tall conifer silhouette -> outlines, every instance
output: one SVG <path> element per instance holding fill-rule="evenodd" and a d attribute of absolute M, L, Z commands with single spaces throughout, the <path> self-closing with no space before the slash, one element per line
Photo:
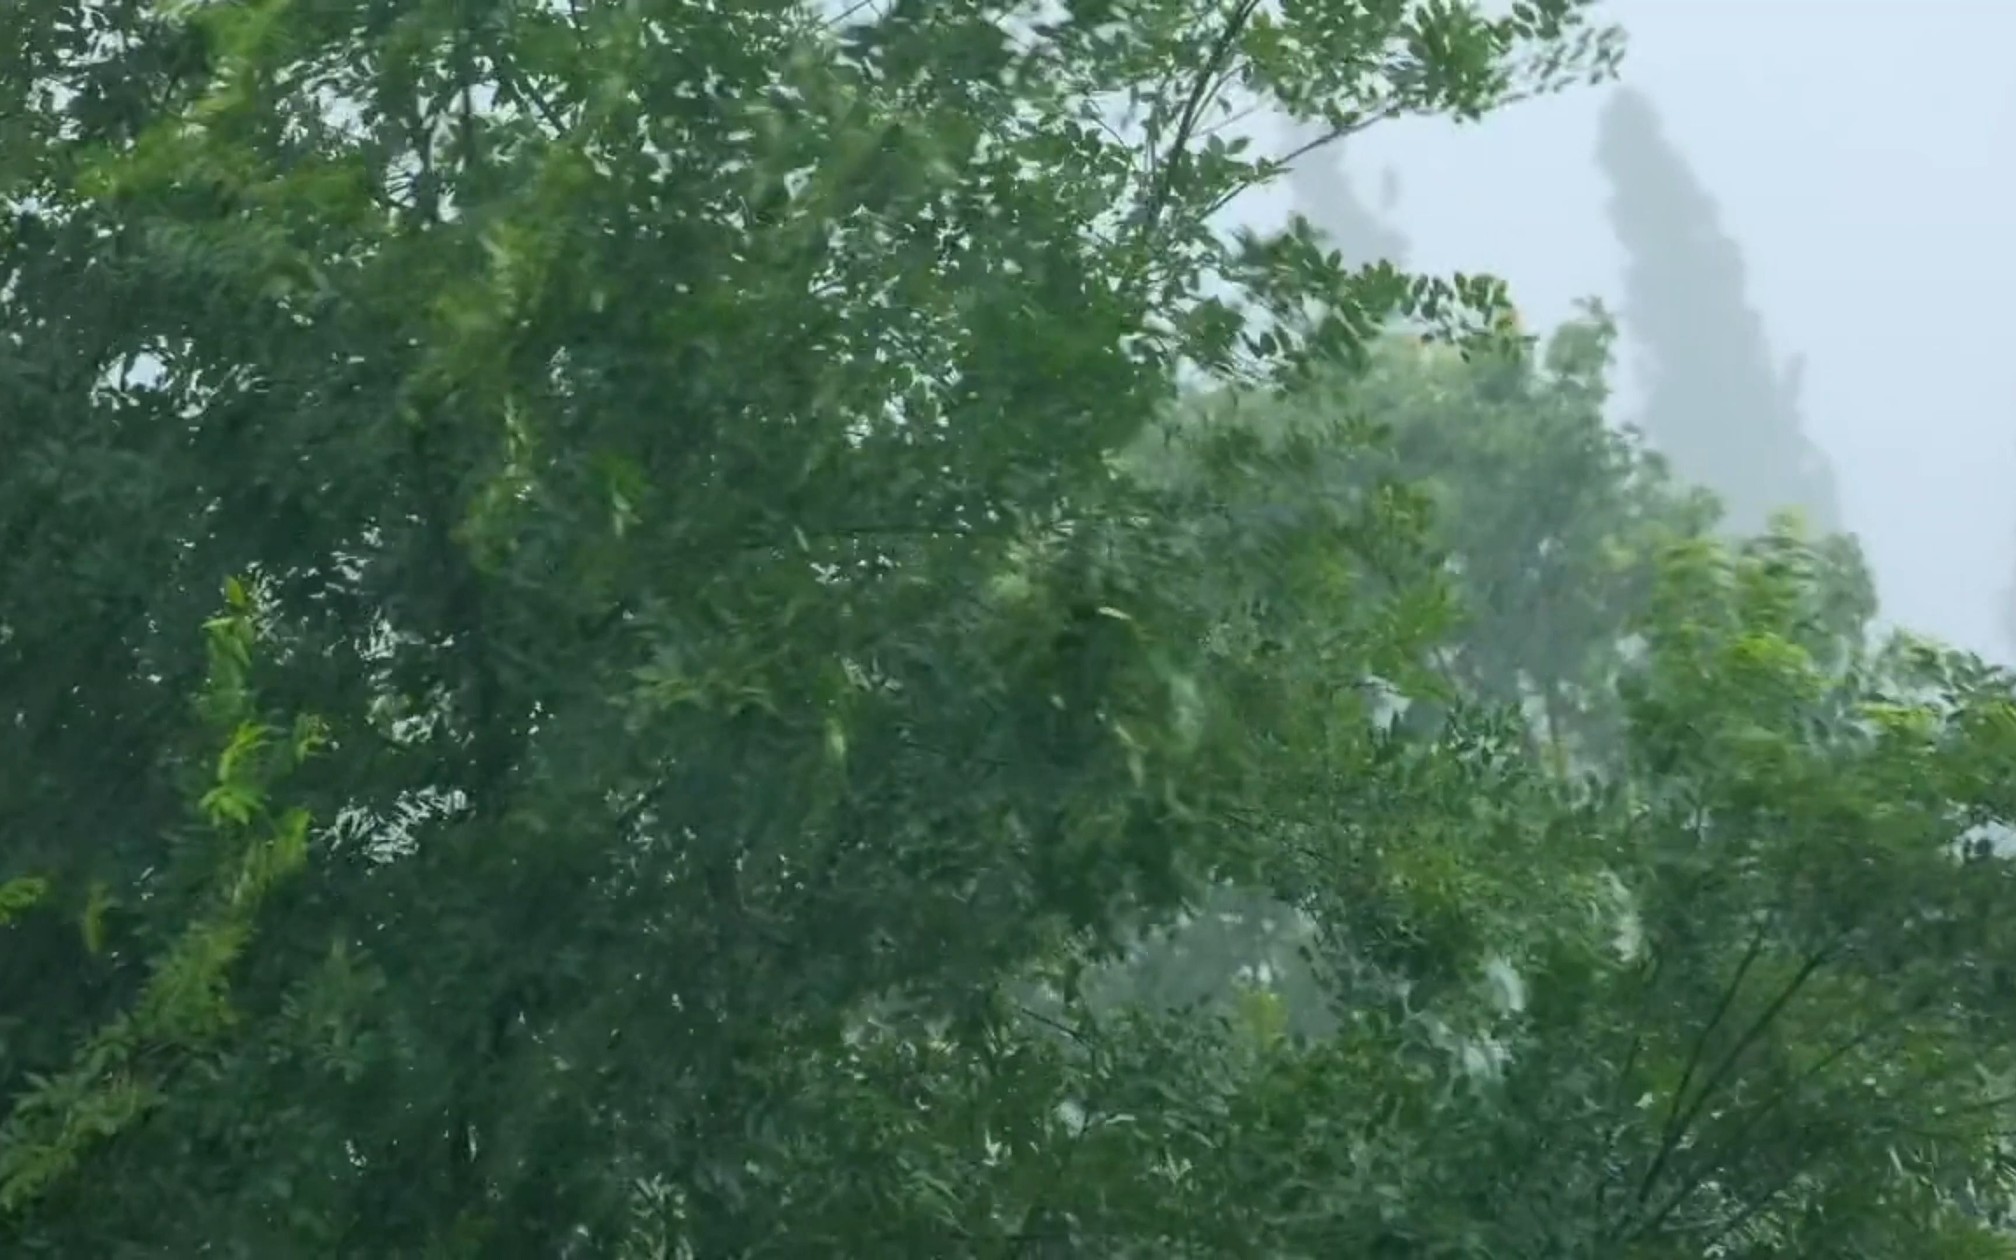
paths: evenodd
<path fill-rule="evenodd" d="M 1645 97 L 1627 89 L 1615 93 L 1602 115 L 1597 158 L 1611 186 L 1609 217 L 1628 258 L 1621 323 L 1643 354 L 1644 408 L 1639 422 L 1653 445 L 1666 455 L 1679 475 L 1716 493 L 1725 503 L 1729 528 L 1744 533 L 1760 531 L 1776 511 L 1797 507 L 1816 530 L 1830 533 L 1842 527 L 1832 467 L 1804 433 L 1800 410 L 1801 360 L 1795 355 L 1783 368 L 1774 361 L 1761 319 L 1747 297 L 1744 265 L 1738 246 L 1719 225 L 1716 205 L 1665 134 L 1653 107 Z"/>

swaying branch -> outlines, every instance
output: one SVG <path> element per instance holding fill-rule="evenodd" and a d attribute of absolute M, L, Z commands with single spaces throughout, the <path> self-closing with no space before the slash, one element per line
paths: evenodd
<path fill-rule="evenodd" d="M 1260 7 L 1261 0 L 1232 0 L 1221 30 L 1197 72 L 1177 119 L 1176 128 L 1167 150 L 1155 164 L 1148 194 L 1138 212 L 1139 231 L 1144 242 L 1153 236 L 1174 193 L 1175 181 L 1185 166 L 1190 144 L 1198 129 L 1204 111 L 1224 77 L 1239 40 Z"/>
<path fill-rule="evenodd" d="M 1705 1080 L 1689 1106 L 1679 1115 L 1677 1125 L 1672 1125 L 1641 1187 L 1639 1203 L 1648 1203 L 1657 1178 L 1677 1152 L 1682 1139 L 1688 1134 L 1710 1100 L 1720 1093 L 1742 1058 L 1757 1043 L 1816 972 L 1833 957 L 1833 952 L 1846 932 L 1837 935 L 1808 956 L 1784 987 L 1742 1033 Z M 1699 1174 L 1681 1187 L 1663 1207 L 1623 1233 L 1623 1242 L 1642 1236 L 1658 1228 L 1681 1205 L 1705 1177 Z M 1740 976 L 1730 987 L 1729 997 L 1740 982 Z M 1676 1089 L 1676 1104 L 1683 1092 Z"/>

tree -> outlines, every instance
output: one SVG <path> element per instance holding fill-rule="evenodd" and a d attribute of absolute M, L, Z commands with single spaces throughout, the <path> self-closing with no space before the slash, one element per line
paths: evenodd
<path fill-rule="evenodd" d="M 1369 365 L 1288 400 L 1232 394 L 1207 400 L 1139 454 L 1147 476 L 1223 480 L 1219 444 L 1250 452 L 1227 515 L 1278 522 L 1312 510 L 1299 486 L 1341 505 L 1411 482 L 1425 490 L 1429 551 L 1393 568 L 1427 580 L 1440 556 L 1456 618 L 1409 617 L 1440 676 L 1414 674 L 1393 689 L 1446 704 L 1432 727 L 1378 721 L 1369 740 L 1307 726 L 1279 744 L 1281 773 L 1239 804 L 1274 839 L 1271 899 L 1227 897 L 1216 909 L 1243 924 L 1147 952 L 1156 973 L 1189 963 L 1193 992 L 1301 946 L 1306 961 L 1261 990 L 1277 1007 L 1264 1068 L 1219 1108 L 1252 1127 L 1219 1140 L 1258 1155 L 1206 1199 L 1242 1204 L 1237 1230 L 1270 1231 L 1276 1254 L 1376 1254 L 1380 1245 L 1439 1255 L 1995 1254 L 2008 1204 L 2007 1148 L 1981 1115 L 2005 1108 L 2001 1044 L 1976 1021 L 2009 999 L 1956 980 L 2005 968 L 2010 943 L 1989 907 L 2008 895 L 2008 866 L 1990 857 L 1981 824 L 2011 810 L 1992 747 L 2014 736 L 2009 676 L 1905 638 L 1878 652 L 1867 647 L 1874 593 L 1853 544 L 1780 531 L 1730 548 L 1707 539 L 1713 512 L 1601 416 L 1608 326 L 1600 317 L 1557 331 L 1543 357 L 1519 339 L 1463 351 L 1396 335 L 1373 349 Z M 1294 605 L 1277 589 L 1255 656 L 1299 670 L 1362 599 Z M 1323 1175 L 1344 1146 L 1391 1194 L 1374 1201 Z M 1321 666 L 1282 690 L 1304 696 L 1327 695 Z"/>
<path fill-rule="evenodd" d="M 1310 885 L 1336 890 L 1321 916 L 1408 958 L 1410 974 L 1445 977 L 1443 989 L 1368 1010 L 1313 1054 L 1280 1056 L 1278 1083 L 1244 1108 L 1249 1148 L 1277 1159 L 1231 1192 L 1258 1217 L 1303 1222 L 1280 1239 L 1288 1254 L 1359 1249 L 1381 1234 L 1419 1254 L 1696 1256 L 1706 1254 L 1991 1255 L 2007 1244 L 1993 1229 L 2010 1201 L 2001 1123 L 1976 1121 L 2007 1106 L 2002 1045 L 1978 1022 L 2008 999 L 1973 985 L 2006 965 L 2007 864 L 1961 841 L 1969 818 L 2009 814 L 2007 775 L 1988 769 L 2012 726 L 2008 677 L 1908 641 L 1879 657 L 1828 631 L 1826 558 L 1782 535 L 1739 550 L 1694 541 L 1667 553 L 1645 630 L 1645 668 L 1628 682 L 1632 779 L 1619 789 L 1565 794 L 1474 734 L 1456 741 L 1442 774 L 1467 764 L 1470 792 L 1427 790 L 1420 799 L 1446 801 L 1435 841 L 1374 875 L 1344 844 L 1311 843 Z M 1389 1194 L 1382 1209 L 1305 1170 L 1345 1145 Z M 1416 836 L 1432 813 L 1407 815 Z"/>
<path fill-rule="evenodd" d="M 1618 90 L 1604 108 L 1597 156 L 1612 189 L 1611 222 L 1629 257 L 1622 322 L 1644 349 L 1646 396 L 1640 426 L 1682 478 L 1712 490 L 1725 504 L 1729 526 L 1740 534 L 1758 532 L 1781 509 L 1798 508 L 1822 534 L 1840 529 L 1838 497 L 1830 465 L 1803 432 L 1799 409 L 1800 362 L 1796 359 L 1782 369 L 1773 362 L 1759 317 L 1746 298 L 1743 265 L 1737 245 L 1720 229 L 1712 200 L 1666 137 L 1650 101 L 1631 90 Z"/>
<path fill-rule="evenodd" d="M 2016 581 L 2011 581 L 2005 588 L 2002 601 L 2001 629 L 2006 643 L 2012 650 L 2016 650 Z"/>
<path fill-rule="evenodd" d="M 1404 236 L 1360 200 L 1352 179 L 1335 148 L 1322 146 L 1324 131 L 1319 125 L 1290 129 L 1292 147 L 1314 146 L 1292 166 L 1288 179 L 1296 211 L 1311 221 L 1348 264 L 1357 268 L 1384 261 L 1402 269 L 1407 265 L 1409 246 Z M 1389 171 L 1382 208 L 1390 211 L 1398 193 Z"/>
<path fill-rule="evenodd" d="M 1276 443 L 1300 437 L 1318 442 L 1326 483 L 1338 493 L 1364 493 L 1383 483 L 1421 491 L 1433 561 L 1450 573 L 1463 611 L 1437 655 L 1437 669 L 1455 693 L 1474 703 L 1530 711 L 1537 740 L 1584 765 L 1595 765 L 1615 742 L 1622 715 L 1612 699 L 1632 621 L 1649 594 L 1654 563 L 1662 547 L 1710 527 L 1713 506 L 1669 477 L 1662 459 L 1605 423 L 1612 327 L 1600 308 L 1555 332 L 1544 346 L 1513 331 L 1466 348 L 1397 332 L 1378 341 L 1363 366 L 1335 373 L 1287 400 L 1227 393 L 1179 420 L 1183 427 L 1233 425 Z M 1341 442 L 1324 436 L 1339 416 L 1376 427 Z"/>
<path fill-rule="evenodd" d="M 1493 333 L 1497 286 L 1348 271 L 1307 230 L 1218 238 L 1213 210 L 1282 166 L 1211 142 L 1214 90 L 1231 81 L 1334 129 L 1413 108 L 1475 113 L 1506 91 L 1607 60 L 1572 4 L 1490 19 L 1445 3 L 1380 10 L 1142 7 L 1009 32 L 994 7 L 939 0 L 834 28 L 792 6 L 13 8 L 0 13 L 7 83 L 5 434 L 0 777 L 0 1241 L 21 1254 L 1434 1256 L 1983 1255 L 2008 1207 L 2012 876 L 1983 829 L 2015 818 L 2016 702 L 2008 676 L 1905 639 L 1878 653 L 1853 548 L 1783 530 L 1733 546 L 1704 538 L 1697 504 L 1600 423 L 1602 327 L 1568 329 L 1546 355 Z M 1140 942 L 1219 898 L 1294 911 L 1203 936 L 1170 1004 L 1139 979 Z M 1529 681 L 1586 731 L 1561 757 L 1512 702 Z M 1432 348 L 1379 336 L 1398 313 L 1436 334 Z M 1266 406 L 1270 424 L 1209 423 L 1213 409 Z M 1301 960 L 1291 983 L 1256 965 L 1278 944 Z"/>
<path fill-rule="evenodd" d="M 1217 206 L 1282 167 L 1222 140 L 1223 83 L 1340 132 L 1405 112 L 1481 113 L 1508 90 L 1561 83 L 1612 55 L 1572 0 L 1489 19 L 1465 6 L 1313 7 L 1279 19 L 1237 0 L 1200 25 L 1192 5 L 1136 6 L 1119 34 L 1091 9 L 1045 27 L 977 1 L 907 4 L 835 24 L 796 5 L 27 5 L 0 14 L 6 425 L 0 653 L 0 832 L 12 919 L 6 961 L 0 1238 L 25 1254 L 609 1254 L 634 1230 L 640 1180 L 675 1244 L 707 1255 L 829 1248 L 1003 1249 L 1045 1220 L 1044 1181 L 950 1200 L 913 1175 L 949 1150 L 906 1109 L 894 1065 L 941 1056 L 944 1116 L 1020 1118 L 1014 1177 L 1071 1149 L 1030 1073 L 1057 1057 L 1004 1022 L 1009 986 L 1179 902 L 1187 876 L 1250 860 L 1209 802 L 1240 787 L 1253 754 L 1198 651 L 1178 574 L 1199 562 L 1189 521 L 1115 483 L 1108 460 L 1171 394 L 1179 365 L 1219 378 L 1278 379 L 1356 340 L 1358 314 L 1404 300 L 1436 317 L 1462 295 L 1446 284 L 1360 285 L 1301 238 L 1223 240 L 1207 227 Z M 185 711 L 215 675 L 196 629 L 232 576 L 233 659 L 257 688 L 214 733 Z M 305 865 L 241 898 L 234 845 L 315 819 Z M 321 723 L 320 756 L 290 766 L 283 799 L 231 777 L 304 713 Z M 1310 296 L 1363 298 L 1308 317 Z"/>

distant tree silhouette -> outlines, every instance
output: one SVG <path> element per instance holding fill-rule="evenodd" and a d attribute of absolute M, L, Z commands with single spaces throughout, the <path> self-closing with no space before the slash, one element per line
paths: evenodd
<path fill-rule="evenodd" d="M 1776 511 L 1798 507 L 1817 531 L 1834 532 L 1841 527 L 1835 478 L 1829 463 L 1803 432 L 1799 394 L 1804 365 L 1796 355 L 1781 369 L 1773 360 L 1761 318 L 1746 296 L 1744 265 L 1738 246 L 1720 227 L 1714 202 L 1664 133 L 1653 106 L 1644 96 L 1627 89 L 1613 95 L 1601 118 L 1597 158 L 1612 188 L 1609 216 L 1628 257 L 1622 325 L 1640 349 L 1646 392 L 1640 426 L 1681 476 L 1714 492 L 1725 503 L 1728 527 L 1741 533 L 1760 531 Z"/>
<path fill-rule="evenodd" d="M 2012 661 L 2016 661 L 2016 574 L 2012 574 L 2010 579 L 2003 589 L 2001 597 L 2001 614 L 1999 628 L 2003 637 L 2004 644 Z"/>
<path fill-rule="evenodd" d="M 1294 210 L 1325 234 L 1350 266 L 1363 266 L 1382 260 L 1404 268 L 1410 248 L 1405 236 L 1360 199 L 1337 144 L 1332 143 L 1307 153 L 1295 162 L 1288 179 Z M 1398 197 L 1397 177 L 1389 169 L 1382 178 L 1381 210 L 1391 210 Z M 1322 132 L 1305 124 L 1290 129 L 1291 149 L 1316 139 Z"/>

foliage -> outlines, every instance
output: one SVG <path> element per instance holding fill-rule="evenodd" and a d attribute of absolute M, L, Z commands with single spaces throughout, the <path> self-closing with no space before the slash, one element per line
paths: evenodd
<path fill-rule="evenodd" d="M 1267 1254 L 1377 1254 L 1381 1245 L 1454 1255 L 1930 1254 L 1927 1234 L 1980 1247 L 1979 1207 L 2000 1200 L 2006 1155 L 1997 1136 L 2001 1047 L 1973 1021 L 2003 998 L 1957 999 L 1952 976 L 2002 967 L 2002 929 L 1967 909 L 1997 902 L 2007 870 L 1955 836 L 2007 813 L 2008 778 L 1981 746 L 1961 754 L 1967 788 L 1916 758 L 1972 741 L 1978 712 L 2006 710 L 2008 678 L 1909 639 L 1871 651 L 1872 588 L 1851 542 L 1803 540 L 1793 523 L 1733 551 L 1708 540 L 1713 504 L 1668 482 L 1660 461 L 1602 420 L 1609 327 L 1598 312 L 1537 347 L 1517 337 L 1463 351 L 1395 334 L 1331 386 L 1285 400 L 1232 393 L 1201 401 L 1137 453 L 1137 467 L 1156 480 L 1210 478 L 1220 448 L 1275 452 L 1333 504 L 1411 484 L 1432 509 L 1422 556 L 1368 567 L 1441 584 L 1457 616 L 1433 620 L 1423 659 L 1437 668 L 1381 687 L 1412 702 L 1349 752 L 1302 733 L 1283 748 L 1324 748 L 1317 791 L 1292 801 L 1258 791 L 1240 808 L 1275 825 L 1285 866 L 1265 895 L 1222 889 L 1202 922 L 1146 944 L 1108 985 L 1178 1007 L 1227 993 L 1261 961 L 1312 1053 L 1293 1057 L 1292 1098 L 1323 1097 L 1326 1117 L 1368 1109 L 1342 1130 L 1301 1128 L 1311 1103 L 1271 1103 L 1278 1126 L 1235 1141 L 1281 1162 L 1235 1192 L 1244 1202 L 1294 1184 L 1306 1198 L 1258 1210 L 1254 1221 L 1307 1221 Z M 1341 1143 L 1382 1159 L 1382 1201 L 1310 1181 Z M 1248 466 L 1242 520 L 1292 518 L 1293 477 Z M 1347 597 L 1278 618 L 1319 637 L 1349 623 Z M 1415 1112 L 1391 1110 L 1409 1087 L 1372 1065 L 1409 1061 L 1408 1045 L 1426 1056 Z M 1277 629 L 1261 640 L 1288 669 L 1317 655 L 1313 644 Z M 1903 1119 L 1914 1111 L 1970 1118 L 1944 1130 Z M 1247 586 L 1222 600 L 1247 614 L 1266 603 Z M 1246 563 L 1228 571 L 1272 576 L 1279 566 Z"/>
<path fill-rule="evenodd" d="M 249 945 L 261 905 L 279 882 L 299 873 L 307 862 L 310 818 L 298 808 L 275 813 L 269 802 L 272 780 L 316 753 L 324 739 L 318 722 L 301 718 L 288 733 L 259 720 L 246 679 L 257 634 L 251 598 L 242 582 L 227 583 L 228 612 L 207 624 L 210 670 L 200 707 L 223 741 L 212 783 L 196 802 L 214 844 L 189 843 L 177 856 L 187 863 L 213 863 L 216 869 L 167 872 L 166 882 L 193 885 L 198 915 L 162 949 L 132 1009 L 115 1016 L 89 1038 L 70 1071 L 56 1078 L 31 1078 L 32 1090 L 11 1113 L 0 1135 L 0 1211 L 14 1210 L 40 1197 L 78 1166 L 97 1143 L 116 1139 L 166 1099 L 172 1078 L 226 1035 L 238 1018 L 228 999 L 231 966 Z M 90 904 L 79 927 L 89 951 L 102 952 L 102 895 Z"/>
<path fill-rule="evenodd" d="M 1656 557 L 1671 542 L 1699 536 L 1713 522 L 1712 502 L 1671 482 L 1661 458 L 1605 422 L 1612 327 L 1600 309 L 1554 333 L 1544 347 L 1512 330 L 1466 348 L 1397 333 L 1376 342 L 1366 362 L 1284 400 L 1228 393 L 1178 421 L 1179 431 L 1231 425 L 1271 441 L 1313 441 L 1327 493 L 1362 493 L 1376 486 L 1405 487 L 1419 496 L 1428 549 L 1420 559 L 1441 569 L 1462 611 L 1433 654 L 1437 685 L 1405 691 L 1425 713 L 1453 694 L 1484 705 L 1518 707 L 1534 717 L 1536 743 L 1586 769 L 1601 765 L 1620 732 L 1612 692 L 1629 655 L 1632 623 L 1649 597 Z"/>
<path fill-rule="evenodd" d="M 1284 169 L 1218 134 L 1244 102 L 1340 132 L 1410 111 L 1466 116 L 1606 67 L 1615 48 L 1568 0 L 1481 11 L 1437 4 L 1072 4 L 1060 19 L 972 0 L 901 3 L 835 20 L 781 0 L 709 5 L 48 4 L 0 10 L 4 436 L 0 491 L 0 1058 L 0 1241 L 12 1255 L 1765 1256 L 1982 1254 L 2006 1202 L 2010 874 L 1978 830 L 2015 814 L 2010 680 L 1928 645 L 1867 646 L 1868 592 L 1851 548 L 1780 532 L 1734 547 L 1705 539 L 1706 511 L 1600 420 L 1607 335 L 1598 320 L 1536 350 L 1488 329 L 1497 286 L 1348 269 L 1301 225 L 1272 238 L 1213 234 L 1214 211 Z M 1396 317 L 1435 333 L 1435 349 L 1380 334 Z"/>

